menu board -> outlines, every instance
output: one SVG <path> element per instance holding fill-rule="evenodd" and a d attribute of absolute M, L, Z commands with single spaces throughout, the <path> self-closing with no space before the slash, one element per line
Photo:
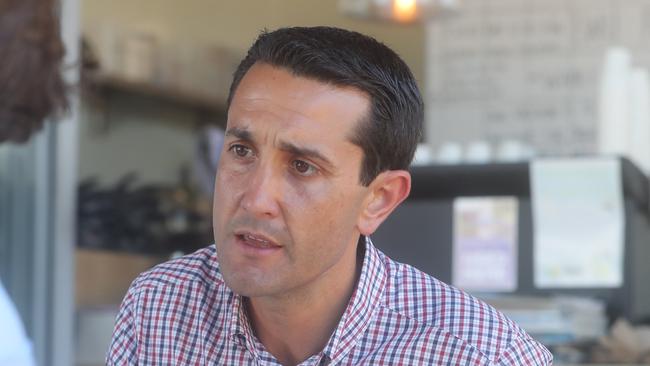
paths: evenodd
<path fill-rule="evenodd" d="M 460 2 L 457 14 L 444 18 L 433 19 L 427 24 L 426 77 L 427 139 L 435 148 L 446 141 L 465 143 L 480 140 L 496 145 L 505 140 L 518 140 L 530 145 L 541 155 L 577 155 L 596 153 L 597 138 L 599 86 L 607 50 L 613 47 L 624 47 L 631 53 L 633 66 L 648 68 L 650 64 L 650 48 L 646 45 L 650 32 L 650 0 L 483 0 Z"/>

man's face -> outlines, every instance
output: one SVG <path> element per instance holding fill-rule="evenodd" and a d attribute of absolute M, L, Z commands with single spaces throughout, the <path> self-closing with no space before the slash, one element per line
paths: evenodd
<path fill-rule="evenodd" d="M 363 155 L 361 148 L 350 142 L 349 138 L 357 124 L 367 113 L 370 104 L 367 95 L 353 88 L 342 88 L 293 75 L 283 69 L 256 63 L 246 74 L 239 85 L 230 105 L 225 142 L 216 178 L 214 208 L 215 238 L 221 271 L 229 287 L 243 296 L 281 296 L 326 288 L 330 284 L 346 278 L 355 270 L 356 246 L 359 235 L 358 220 L 369 190 L 358 182 Z"/>

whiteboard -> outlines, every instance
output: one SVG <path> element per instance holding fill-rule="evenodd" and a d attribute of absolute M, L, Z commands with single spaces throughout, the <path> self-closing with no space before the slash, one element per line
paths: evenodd
<path fill-rule="evenodd" d="M 607 49 L 616 46 L 627 47 L 631 52 L 633 65 L 649 68 L 650 62 L 650 0 L 466 0 L 460 3 L 458 14 L 444 19 L 434 19 L 426 25 L 426 98 L 427 140 L 434 148 L 446 141 L 465 143 L 477 140 L 487 141 L 495 146 L 506 139 L 515 139 L 531 144 L 540 155 L 576 155 L 596 153 L 599 85 Z"/>

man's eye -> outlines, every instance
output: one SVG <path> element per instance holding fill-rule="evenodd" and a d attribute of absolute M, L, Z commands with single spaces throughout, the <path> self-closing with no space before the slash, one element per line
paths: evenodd
<path fill-rule="evenodd" d="M 317 169 L 311 164 L 301 160 L 293 160 L 292 163 L 293 168 L 301 175 L 306 176 L 310 176 L 316 173 Z"/>
<path fill-rule="evenodd" d="M 251 149 L 243 145 L 237 144 L 230 146 L 229 150 L 235 153 L 238 157 L 242 157 L 243 158 L 248 156 L 252 154 L 252 153 Z"/>

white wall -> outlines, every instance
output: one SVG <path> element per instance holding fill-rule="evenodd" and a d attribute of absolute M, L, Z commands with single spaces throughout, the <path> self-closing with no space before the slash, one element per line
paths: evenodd
<path fill-rule="evenodd" d="M 374 21 L 354 19 L 339 13 L 337 0 L 161 0 L 115 0 L 111 1 L 99 0 L 82 0 L 82 26 L 84 32 L 98 38 L 104 28 L 113 26 L 122 29 L 142 29 L 154 32 L 163 40 L 179 41 L 184 43 L 215 44 L 238 50 L 242 53 L 247 49 L 260 31 L 265 28 L 273 29 L 283 26 L 329 25 L 355 30 L 373 36 L 396 50 L 412 68 L 417 79 L 423 83 L 424 63 L 423 56 L 424 30 L 422 25 L 399 25 Z"/>

